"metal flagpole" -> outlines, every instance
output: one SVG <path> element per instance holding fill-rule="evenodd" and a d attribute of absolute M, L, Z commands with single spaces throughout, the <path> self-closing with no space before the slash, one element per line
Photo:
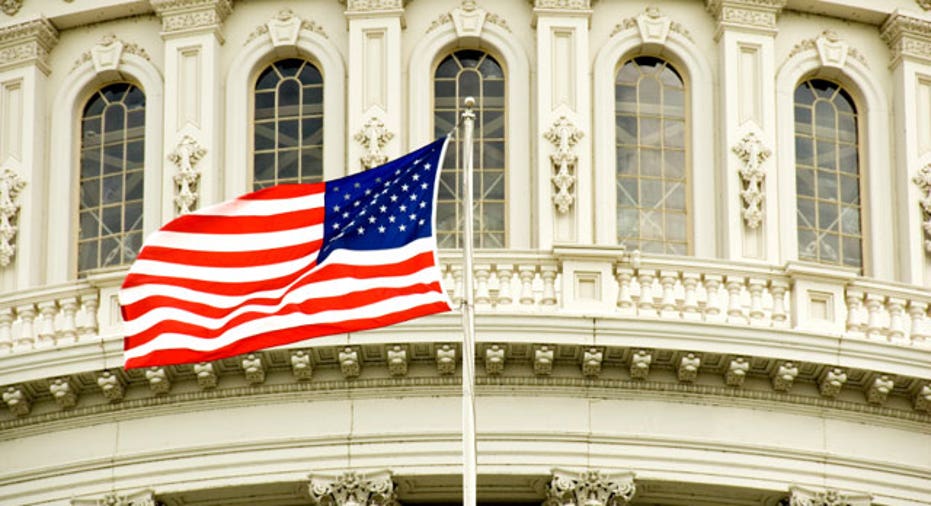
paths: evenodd
<path fill-rule="evenodd" d="M 475 361 L 474 319 L 472 275 L 473 237 L 473 134 L 475 114 L 472 109 L 475 103 L 474 97 L 466 97 L 464 101 L 465 110 L 462 114 L 464 131 L 463 148 L 463 280 L 464 296 L 462 306 L 463 327 L 464 327 L 462 358 L 462 407 L 463 477 L 463 506 L 476 506 L 477 472 L 477 454 L 475 424 L 475 398 L 474 391 L 475 375 L 474 371 Z"/>

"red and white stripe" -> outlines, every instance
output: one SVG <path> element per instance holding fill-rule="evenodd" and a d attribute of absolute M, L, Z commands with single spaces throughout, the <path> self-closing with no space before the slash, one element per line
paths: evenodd
<path fill-rule="evenodd" d="M 182 216 L 149 237 L 128 274 L 119 295 L 124 320 L 126 368 L 208 361 L 315 337 L 379 327 L 450 309 L 448 298 L 441 288 L 433 238 L 420 239 L 398 248 L 372 251 L 335 250 L 321 266 L 315 262 L 323 241 L 325 183 L 276 186 Z"/>

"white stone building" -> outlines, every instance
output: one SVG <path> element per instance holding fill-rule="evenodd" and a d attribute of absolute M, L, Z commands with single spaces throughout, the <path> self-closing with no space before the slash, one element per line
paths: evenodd
<path fill-rule="evenodd" d="M 466 95 L 477 97 L 477 399 L 479 504 L 618 505 L 931 505 L 931 3 L 927 0 L 303 0 L 1 0 L 0 7 L 0 505 L 142 505 L 455 504 L 461 498 L 460 389 L 461 329 L 457 313 L 437 315 L 374 331 L 334 336 L 212 363 L 124 371 L 117 292 L 144 235 L 181 213 L 278 182 L 340 177 L 416 148 L 453 128 Z M 450 149 L 437 220 L 447 285 L 454 298 L 462 293 L 457 209 L 459 152 Z"/>

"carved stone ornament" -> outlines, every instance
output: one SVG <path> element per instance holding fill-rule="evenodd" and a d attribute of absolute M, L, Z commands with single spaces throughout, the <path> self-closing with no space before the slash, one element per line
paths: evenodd
<path fill-rule="evenodd" d="M 135 43 L 126 42 L 118 38 L 113 34 L 109 34 L 102 37 L 92 49 L 83 53 L 74 63 L 72 67 L 72 71 L 86 62 L 91 61 L 97 73 L 109 70 L 118 70 L 123 61 L 122 58 L 124 54 L 131 54 L 137 56 L 151 62 L 149 54 L 142 47 Z"/>
<path fill-rule="evenodd" d="M 58 41 L 58 32 L 52 24 L 43 16 L 26 22 L 0 27 L 0 71 L 16 66 L 33 63 L 47 75 L 50 71 L 48 60 L 49 53 Z"/>
<path fill-rule="evenodd" d="M 399 11 L 403 10 L 404 1 L 400 0 L 342 0 L 346 4 L 347 12 L 356 13 L 374 12 L 395 11 Z"/>
<path fill-rule="evenodd" d="M 152 7 L 162 20 L 162 36 L 169 36 L 207 31 L 213 31 L 222 41 L 221 32 L 222 23 L 232 11 L 232 0 L 150 0 Z"/>
<path fill-rule="evenodd" d="M 635 17 L 625 19 L 614 28 L 611 33 L 612 37 L 622 31 L 632 29 L 637 29 L 641 38 L 644 43 L 664 44 L 670 33 L 673 32 L 682 36 L 689 40 L 693 40 L 690 32 L 681 24 L 672 20 L 666 16 L 655 6 L 648 6 L 643 13 Z"/>
<path fill-rule="evenodd" d="M 809 50 L 813 50 L 817 52 L 822 66 L 827 67 L 841 68 L 845 66 L 848 57 L 854 58 L 865 66 L 868 66 L 865 58 L 856 48 L 851 48 L 847 42 L 841 39 L 837 33 L 831 30 L 825 30 L 818 36 L 814 38 L 804 40 L 795 45 L 787 57 L 791 58 L 797 54 Z"/>
<path fill-rule="evenodd" d="M 361 474 L 351 471 L 337 476 L 317 474 L 310 474 L 309 493 L 313 503 L 322 506 L 399 506 L 396 496 L 395 488 L 390 471 Z"/>
<path fill-rule="evenodd" d="M 436 362 L 438 374 L 443 375 L 450 375 L 454 373 L 456 369 L 456 348 L 449 344 L 443 344 L 436 349 Z"/>
<path fill-rule="evenodd" d="M 852 493 L 843 493 L 837 490 L 832 489 L 820 490 L 813 490 L 801 487 L 790 487 L 790 506 L 870 506 L 872 497 L 866 494 Z"/>
<path fill-rule="evenodd" d="M 200 174 L 195 168 L 198 162 L 205 157 L 208 151 L 189 135 L 184 135 L 173 152 L 168 155 L 168 159 L 178 167 L 178 173 L 173 176 L 176 187 L 177 194 L 174 199 L 179 214 L 186 214 L 193 210 L 198 198 L 198 186 Z"/>
<path fill-rule="evenodd" d="M 91 498 L 73 499 L 70 506 L 155 506 L 158 504 L 155 499 L 153 492 L 150 490 L 144 490 L 138 492 L 126 494 L 118 493 L 113 493 L 97 498 Z"/>
<path fill-rule="evenodd" d="M 30 401 L 23 388 L 18 386 L 9 386 L 2 392 L 2 399 L 14 416 L 21 417 L 28 415 L 31 409 Z"/>
<path fill-rule="evenodd" d="M 763 191 L 763 184 L 766 175 L 761 165 L 773 154 L 762 142 L 752 130 L 744 136 L 732 149 L 741 161 L 741 167 L 739 171 L 742 181 L 743 187 L 740 193 L 743 201 L 742 215 L 747 226 L 752 229 L 758 228 L 762 222 L 764 216 L 762 205 L 764 196 Z"/>
<path fill-rule="evenodd" d="M 556 187 L 557 193 L 552 197 L 558 212 L 565 214 L 570 211 L 574 202 L 573 187 L 576 182 L 575 171 L 579 155 L 575 152 L 575 146 L 585 134 L 564 115 L 559 117 L 548 130 L 542 136 L 554 145 L 556 151 L 550 155 L 555 174 L 551 179 Z"/>
<path fill-rule="evenodd" d="M 446 14 L 442 14 L 431 23 L 426 32 L 429 33 L 437 29 L 444 24 L 449 23 L 453 24 L 458 37 L 480 37 L 486 21 L 499 26 L 509 32 L 512 31 L 504 18 L 496 14 L 487 11 L 478 6 L 474 0 L 463 0 L 461 6 L 453 10 Z"/>
<path fill-rule="evenodd" d="M 922 211 L 923 221 L 922 226 L 925 238 L 924 243 L 925 249 L 927 253 L 931 253 L 931 163 L 920 169 L 917 175 L 913 177 L 912 181 L 918 186 L 921 193 L 918 202 Z"/>
<path fill-rule="evenodd" d="M 15 238 L 17 230 L 17 219 L 20 206 L 17 200 L 21 191 L 25 188 L 26 184 L 15 171 L 6 168 L 0 175 L 0 266 L 4 267 L 9 265 L 15 252 Z"/>
<path fill-rule="evenodd" d="M 904 56 L 918 59 L 925 63 L 931 62 L 931 21 L 911 14 L 906 11 L 895 11 L 889 16 L 880 29 L 880 37 L 888 46 L 892 54 L 891 66 L 894 67 Z M 927 5 L 931 5 L 931 0 L 923 0 Z"/>
<path fill-rule="evenodd" d="M 19 11 L 23 4 L 23 0 L 0 0 L 0 8 L 3 12 L 9 16 L 13 16 Z"/>
<path fill-rule="evenodd" d="M 354 139 L 362 145 L 366 150 L 365 154 L 359 158 L 363 168 L 368 169 L 384 164 L 388 161 L 388 157 L 382 150 L 387 143 L 394 137 L 394 134 L 386 129 L 383 121 L 373 114 L 363 126 L 361 130 L 355 134 Z"/>
<path fill-rule="evenodd" d="M 633 472 L 605 473 L 597 471 L 576 472 L 554 469 L 553 476 L 546 489 L 546 499 L 542 506 L 620 506 L 628 504 L 636 494 L 636 487 L 634 483 L 634 476 Z"/>
<path fill-rule="evenodd" d="M 304 30 L 318 34 L 324 38 L 328 38 L 328 36 L 321 26 L 311 20 L 305 20 L 296 15 L 291 9 L 285 8 L 278 12 L 276 16 L 264 24 L 257 27 L 247 38 L 245 43 L 247 44 L 260 37 L 268 35 L 274 47 L 291 46 L 295 45 L 300 34 Z"/>
<path fill-rule="evenodd" d="M 917 0 L 917 3 L 922 9 L 927 10 L 931 10 L 931 0 Z"/>
<path fill-rule="evenodd" d="M 754 30 L 766 33 L 775 33 L 778 13 L 786 6 L 786 0 L 707 0 L 707 10 L 715 17 L 718 22 L 719 29 L 729 27 Z"/>

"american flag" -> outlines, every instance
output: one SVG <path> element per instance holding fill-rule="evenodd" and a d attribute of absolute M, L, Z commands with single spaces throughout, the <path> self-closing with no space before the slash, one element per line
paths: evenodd
<path fill-rule="evenodd" d="M 129 271 L 119 294 L 125 332 L 124 355 L 126 368 L 204 362 L 320 336 L 370 329 L 452 309 L 448 298 L 442 288 L 434 231 L 434 206 L 437 182 L 448 138 L 443 138 L 385 165 L 333 181 L 271 187 L 179 217 L 149 237 Z"/>

